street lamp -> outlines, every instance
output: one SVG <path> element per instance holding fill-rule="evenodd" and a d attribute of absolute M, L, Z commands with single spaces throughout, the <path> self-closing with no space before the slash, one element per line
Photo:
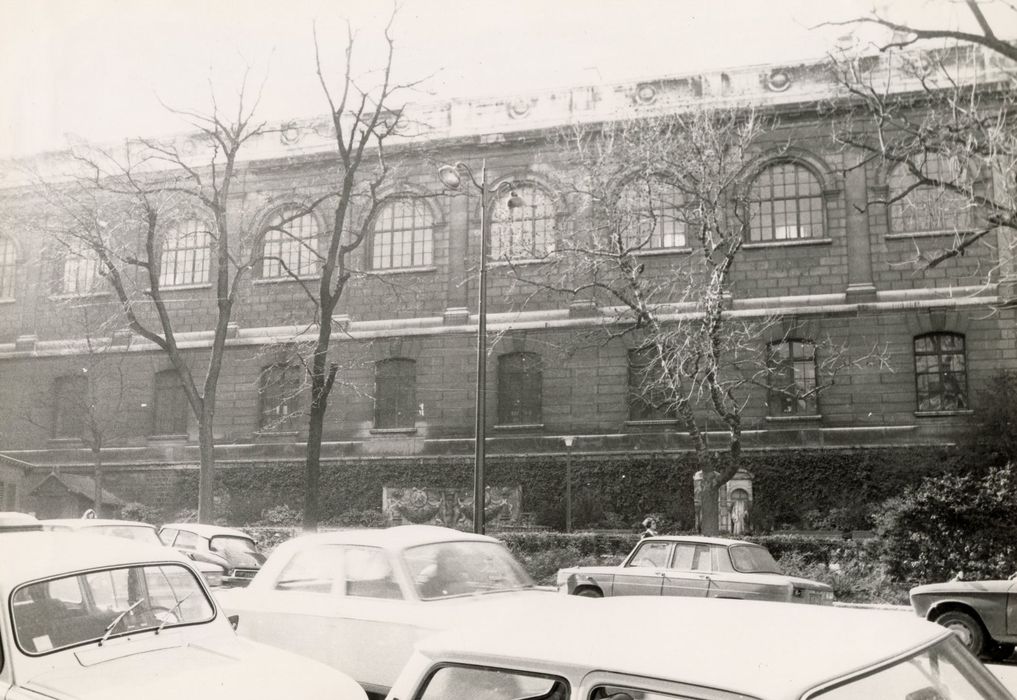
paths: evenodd
<path fill-rule="evenodd" d="M 488 214 L 489 194 L 485 158 L 482 162 L 480 182 L 478 182 L 469 166 L 462 162 L 441 166 L 438 170 L 438 178 L 447 189 L 458 191 L 463 187 L 463 174 L 480 191 L 481 205 L 481 238 L 478 288 L 478 331 L 477 354 L 474 492 L 474 533 L 485 534 L 485 452 L 486 430 L 486 313 L 487 294 L 486 283 L 488 241 L 490 234 L 490 223 Z M 502 182 L 495 191 L 495 195 L 505 187 L 512 191 L 506 205 L 511 209 L 521 207 L 525 204 L 508 183 Z"/>
<path fill-rule="evenodd" d="M 572 532 L 572 450 L 575 440 L 575 436 L 565 436 L 563 439 L 567 451 L 566 472 L 566 532 Z"/>

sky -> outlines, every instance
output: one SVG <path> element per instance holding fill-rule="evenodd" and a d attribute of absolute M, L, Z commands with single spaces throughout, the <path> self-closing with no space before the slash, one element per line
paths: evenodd
<path fill-rule="evenodd" d="M 103 142 L 186 131 L 186 125 L 165 106 L 207 111 L 212 93 L 221 106 L 231 106 L 246 74 L 250 94 L 260 94 L 259 117 L 272 121 L 321 115 L 327 110 L 316 76 L 312 27 L 316 29 L 326 76 L 342 74 L 347 20 L 357 33 L 354 74 L 366 81 L 382 63 L 383 27 L 393 8 L 387 0 L 0 0 L 0 157 L 14 157 L 61 148 L 80 139 Z M 954 26 L 965 17 L 963 4 L 949 0 L 511 0 L 401 0 L 392 32 L 396 42 L 394 71 L 398 81 L 423 81 L 409 99 L 422 102 L 481 96 L 503 96 L 558 87 L 593 84 L 824 56 L 849 30 L 816 24 L 862 16 L 874 8 L 895 19 Z M 1001 0 L 988 1 L 999 34 L 1017 36 L 1017 13 L 1004 7 Z"/>

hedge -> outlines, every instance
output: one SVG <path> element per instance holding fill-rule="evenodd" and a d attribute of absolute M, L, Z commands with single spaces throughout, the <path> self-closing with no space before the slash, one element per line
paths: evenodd
<path fill-rule="evenodd" d="M 749 523 L 757 533 L 787 527 L 799 529 L 868 528 L 875 505 L 917 483 L 924 476 L 964 468 L 966 452 L 944 448 L 910 448 L 830 451 L 812 450 L 745 455 L 742 465 L 754 474 L 754 501 Z M 691 454 L 671 454 L 574 457 L 573 519 L 576 526 L 635 530 L 647 513 L 660 514 L 678 530 L 692 530 L 694 523 L 692 481 L 695 465 Z M 468 488 L 472 483 L 472 457 L 381 460 L 322 465 L 319 498 L 324 523 L 337 522 L 347 513 L 380 510 L 383 486 L 428 486 L 438 488 Z M 263 521 L 266 511 L 283 507 L 298 513 L 303 499 L 303 467 L 297 463 L 273 465 L 221 465 L 216 469 L 215 512 L 222 521 L 238 526 Z M 537 524 L 557 530 L 564 529 L 564 458 L 555 454 L 516 458 L 488 455 L 487 483 L 499 485 L 522 485 L 522 512 L 532 513 Z M 168 510 L 192 508 L 197 499 L 197 473 L 189 471 Z"/>

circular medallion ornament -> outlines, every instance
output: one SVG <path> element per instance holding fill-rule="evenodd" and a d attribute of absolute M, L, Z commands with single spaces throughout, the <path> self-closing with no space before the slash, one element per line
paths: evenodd
<path fill-rule="evenodd" d="M 509 116 L 512 118 L 521 118 L 526 116 L 530 112 L 532 105 L 532 101 L 525 98 L 519 98 L 509 102 L 507 107 Z"/>
<path fill-rule="evenodd" d="M 283 144 L 290 145 L 294 144 L 299 140 L 301 135 L 300 130 L 295 124 L 291 122 L 283 126 L 283 127 L 280 133 L 280 140 Z"/>
<path fill-rule="evenodd" d="M 635 94 L 636 102 L 642 105 L 648 105 L 653 103 L 657 97 L 657 91 L 656 87 L 650 84 L 645 83 L 638 86 Z"/>
<path fill-rule="evenodd" d="M 782 92 L 788 89 L 791 85 L 792 81 L 790 75 L 783 71 L 778 70 L 771 73 L 767 79 L 767 88 L 772 91 L 777 92 Z"/>

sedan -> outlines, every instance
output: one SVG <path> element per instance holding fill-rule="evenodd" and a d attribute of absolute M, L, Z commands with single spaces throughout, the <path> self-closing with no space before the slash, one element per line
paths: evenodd
<path fill-rule="evenodd" d="M 266 559 L 258 550 L 254 540 L 247 534 L 239 530 L 220 526 L 190 523 L 165 524 L 159 531 L 158 535 L 164 544 L 173 547 L 194 561 L 214 565 L 220 568 L 222 585 L 229 587 L 247 585 Z"/>
<path fill-rule="evenodd" d="M 1017 580 L 954 581 L 922 585 L 910 590 L 910 603 L 918 615 L 952 630 L 969 650 L 976 655 L 983 655 L 993 660 L 1002 660 L 1012 656 L 1017 642 Z"/>
<path fill-rule="evenodd" d="M 186 558 L 160 545 L 146 545 L 119 538 L 55 532 L 32 532 L 2 537 L 3 564 L 0 568 L 0 648 L 3 652 L 0 668 L 0 699 L 17 700 L 48 698 L 63 700 L 177 700 L 181 697 L 326 700 L 365 700 L 364 691 L 347 676 L 316 662 L 239 638 Z"/>
<path fill-rule="evenodd" d="M 557 597 L 494 613 L 422 641 L 397 680 L 389 698 L 425 700 L 680 700 L 1012 700 L 1011 693 L 946 630 L 914 617 L 881 611 L 729 600 L 657 599 L 630 597 L 598 601 Z"/>
<path fill-rule="evenodd" d="M 373 530 L 353 530 L 302 536 L 279 545 L 247 588 L 221 591 L 216 595 L 227 612 L 238 616 L 239 634 L 315 658 L 352 676 L 371 693 L 386 694 L 419 639 L 436 630 L 485 615 L 502 604 L 534 598 L 558 598 L 550 592 L 536 590 L 531 579 L 503 545 L 496 539 L 439 527 L 415 525 Z"/>
<path fill-rule="evenodd" d="M 588 597 L 635 595 L 710 597 L 823 604 L 833 603 L 833 589 L 825 583 L 784 575 L 768 550 L 759 545 L 739 540 L 704 537 L 657 536 L 642 539 L 619 567 L 578 567 L 559 570 L 556 581 L 559 592 Z"/>

